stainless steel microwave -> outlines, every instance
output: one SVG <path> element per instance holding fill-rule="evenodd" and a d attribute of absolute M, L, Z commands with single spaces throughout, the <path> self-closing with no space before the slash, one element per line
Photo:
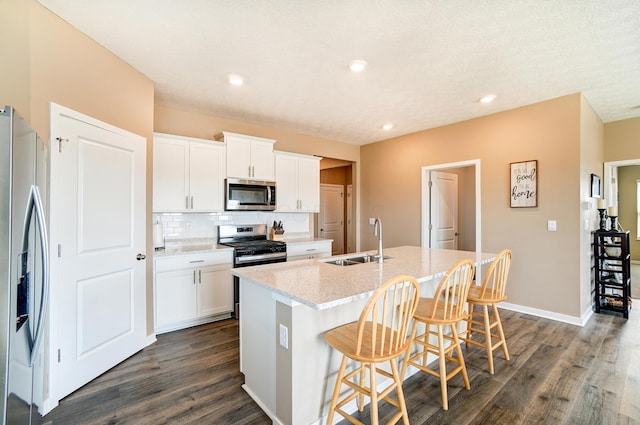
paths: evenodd
<path fill-rule="evenodd" d="M 232 211 L 272 211 L 276 209 L 276 183 L 272 181 L 251 180 L 234 178 L 227 178 L 225 181 L 225 210 Z"/>

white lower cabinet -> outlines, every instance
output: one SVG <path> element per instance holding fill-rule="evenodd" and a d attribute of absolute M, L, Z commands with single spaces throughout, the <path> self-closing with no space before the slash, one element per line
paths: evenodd
<path fill-rule="evenodd" d="M 300 243 L 287 243 L 287 261 L 305 260 L 331 256 L 332 250 L 332 240 L 324 240 L 322 241 L 316 241 Z"/>
<path fill-rule="evenodd" d="M 233 278 L 229 270 L 233 267 L 233 255 L 231 250 L 212 253 L 188 255 L 182 255 L 155 259 L 155 332 L 160 333 L 170 331 L 208 322 L 221 318 L 233 311 Z"/>

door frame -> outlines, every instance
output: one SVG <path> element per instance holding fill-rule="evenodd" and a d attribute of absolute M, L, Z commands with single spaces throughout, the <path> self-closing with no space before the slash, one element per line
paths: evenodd
<path fill-rule="evenodd" d="M 346 186 L 340 184 L 320 183 L 320 199 L 322 196 L 322 191 L 323 187 L 330 188 L 339 188 L 342 192 L 342 214 L 341 218 L 342 224 L 342 229 L 341 233 L 342 237 L 342 246 L 343 254 L 346 253 L 346 248 L 347 242 L 345 237 L 346 221 L 345 197 L 346 193 Z M 322 237 L 320 233 L 320 227 L 321 223 L 320 216 L 320 211 L 319 209 L 318 215 L 318 219 L 316 223 L 316 229 L 315 229 L 317 237 Z M 335 240 L 332 244 L 332 256 L 333 254 L 333 248 L 335 245 Z M 322 208 L 322 202 L 320 202 L 320 208 Z"/>
<path fill-rule="evenodd" d="M 429 174 L 432 171 L 441 171 L 451 169 L 470 167 L 474 167 L 475 177 L 475 206 L 476 212 L 475 217 L 476 221 L 475 225 L 476 229 L 476 244 L 475 248 L 476 252 L 481 252 L 481 159 L 471 160 L 427 166 L 422 166 L 421 171 L 421 247 L 429 247 L 429 234 L 428 227 L 430 220 L 430 207 Z"/>
<path fill-rule="evenodd" d="M 640 159 L 630 159 L 628 160 L 624 160 L 604 162 L 604 167 L 603 192 L 603 197 L 608 205 L 613 205 L 612 201 L 614 200 L 613 197 L 612 188 L 615 187 L 617 193 L 617 168 L 625 166 L 633 166 L 640 165 Z M 615 174 L 616 180 L 612 182 L 612 177 L 614 177 L 614 169 L 616 169 L 616 173 Z M 615 199 L 617 206 L 617 199 Z"/>

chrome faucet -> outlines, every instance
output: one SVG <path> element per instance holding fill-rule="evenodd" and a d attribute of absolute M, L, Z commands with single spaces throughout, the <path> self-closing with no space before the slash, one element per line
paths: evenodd
<path fill-rule="evenodd" d="M 374 226 L 374 236 L 378 236 L 378 261 L 379 263 L 383 263 L 383 240 L 382 242 L 383 234 L 382 223 L 380 218 L 379 217 L 375 219 Z"/>

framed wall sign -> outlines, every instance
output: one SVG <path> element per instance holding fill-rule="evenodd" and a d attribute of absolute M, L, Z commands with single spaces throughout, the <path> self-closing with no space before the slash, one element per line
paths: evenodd
<path fill-rule="evenodd" d="M 596 198 L 601 198 L 601 180 L 599 176 L 595 174 L 591 174 L 591 197 Z"/>
<path fill-rule="evenodd" d="M 537 170 L 537 160 L 532 160 L 523 162 L 515 162 L 510 164 L 510 205 L 512 208 L 527 207 L 537 207 L 537 179 L 538 175 Z"/>

